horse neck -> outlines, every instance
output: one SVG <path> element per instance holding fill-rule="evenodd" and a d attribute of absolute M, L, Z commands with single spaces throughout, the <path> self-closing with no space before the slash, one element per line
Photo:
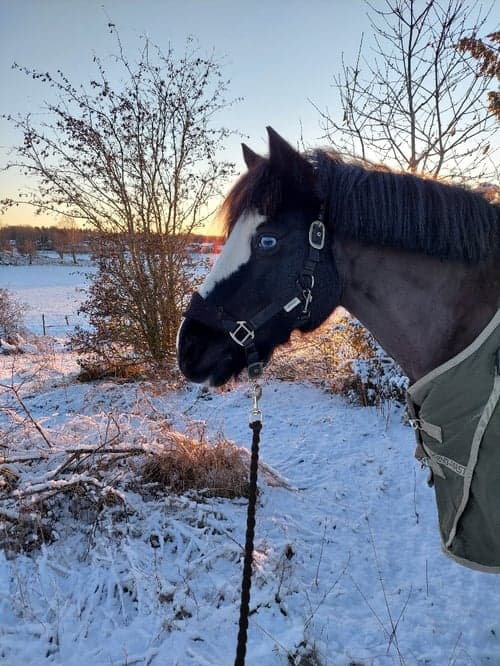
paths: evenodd
<path fill-rule="evenodd" d="M 399 363 L 411 381 L 415 381 L 434 368 L 457 354 L 475 339 L 500 306 L 500 261 L 492 262 L 487 265 L 467 266 L 458 262 L 451 262 L 395 249 L 363 245 L 355 241 L 339 239 L 335 242 L 334 253 L 343 287 L 341 304 L 368 328 L 388 354 Z"/>

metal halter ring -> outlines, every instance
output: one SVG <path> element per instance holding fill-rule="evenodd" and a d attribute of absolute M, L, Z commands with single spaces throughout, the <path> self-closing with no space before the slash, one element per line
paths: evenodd
<path fill-rule="evenodd" d="M 321 220 L 316 220 L 311 223 L 309 231 L 309 243 L 311 247 L 317 250 L 321 250 L 324 248 L 326 232 L 324 224 Z"/>
<path fill-rule="evenodd" d="M 298 287 L 302 289 L 303 293 L 306 291 L 312 291 L 315 285 L 315 279 L 313 274 L 307 273 L 303 273 L 299 278 L 298 283 L 297 281 Z M 309 284 L 305 284 L 308 280 Z"/>
<path fill-rule="evenodd" d="M 248 343 L 254 339 L 255 335 L 255 331 L 248 325 L 246 321 L 237 321 L 237 326 L 233 331 L 229 331 L 230 336 L 234 342 L 243 347 L 245 347 Z M 241 339 L 237 336 L 241 333 L 243 333 Z"/>

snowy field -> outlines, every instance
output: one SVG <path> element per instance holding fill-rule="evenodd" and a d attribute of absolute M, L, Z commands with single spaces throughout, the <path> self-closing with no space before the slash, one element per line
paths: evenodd
<path fill-rule="evenodd" d="M 55 264 L 21 265 L 0 265 L 0 288 L 5 288 L 14 292 L 20 300 L 28 306 L 25 318 L 27 326 L 33 333 L 41 335 L 43 332 L 42 315 L 44 315 L 46 324 L 46 334 L 54 336 L 66 335 L 77 323 L 82 324 L 83 320 L 77 316 L 78 307 L 84 298 L 84 294 L 81 290 L 85 283 L 85 273 L 94 270 L 89 266 L 79 266 L 54 263 Z"/>
<path fill-rule="evenodd" d="M 268 485 L 261 473 L 247 666 L 391 666 L 395 664 L 442 666 L 500 665 L 500 577 L 463 568 L 441 555 L 433 493 L 426 485 L 426 475 L 413 459 L 414 439 L 397 406 L 383 411 L 348 405 L 340 398 L 308 385 L 266 380 L 261 404 L 264 414 L 261 457 L 282 482 Z M 0 553 L 0 663 L 9 665 L 112 666 L 229 666 L 234 663 L 246 506 L 243 500 L 212 499 L 196 495 L 148 497 L 129 486 L 122 488 L 125 510 L 104 506 L 97 519 L 76 519 L 70 509 L 59 519 L 56 540 L 27 554 Z M 24 405 L 50 436 L 86 442 L 97 423 L 110 418 L 120 426 L 124 447 L 146 440 L 153 424 L 167 423 L 180 432 L 192 421 L 206 423 L 209 433 L 222 432 L 240 446 L 249 448 L 251 434 L 247 422 L 250 400 L 244 383 L 205 396 L 192 384 L 173 390 L 162 384 L 77 383 L 75 359 L 56 344 L 48 355 L 0 356 L 0 383 L 17 385 Z M 11 391 L 0 392 L 0 430 L 24 416 Z M 71 301 L 76 280 L 69 279 L 65 293 L 60 272 L 54 306 L 63 310 Z M 49 284 L 37 273 L 37 285 L 19 281 L 21 296 Z M 25 444 L 29 450 L 41 452 L 46 444 L 32 428 L 32 439 Z"/>

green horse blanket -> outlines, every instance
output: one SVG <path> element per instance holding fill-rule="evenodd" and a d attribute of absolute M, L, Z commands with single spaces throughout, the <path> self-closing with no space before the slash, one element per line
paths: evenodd
<path fill-rule="evenodd" d="M 500 310 L 474 342 L 456 356 L 420 379 L 408 389 L 407 402 L 410 423 L 415 429 L 417 437 L 416 457 L 427 464 L 431 471 L 430 484 L 434 485 L 437 503 L 440 533 L 444 552 L 461 564 L 483 571 L 500 573 Z"/>

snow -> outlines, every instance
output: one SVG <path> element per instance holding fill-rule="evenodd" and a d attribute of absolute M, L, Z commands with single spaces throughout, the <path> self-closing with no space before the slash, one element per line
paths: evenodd
<path fill-rule="evenodd" d="M 247 658 L 247 665 L 272 666 L 302 663 L 333 666 L 446 665 L 500 665 L 500 577 L 463 568 L 441 554 L 434 496 L 413 456 L 414 434 L 403 422 L 401 407 L 381 409 L 352 406 L 339 397 L 304 383 L 289 383 L 266 378 L 260 405 L 264 414 L 260 459 L 287 483 L 268 485 L 261 473 Z M 223 666 L 234 663 L 246 513 L 246 501 L 211 498 L 197 494 L 146 496 L 124 486 L 125 507 L 111 503 L 97 515 L 76 518 L 68 506 L 57 524 L 58 540 L 24 554 L 0 552 L 0 664 L 115 665 Z M 207 394 L 191 384 L 174 390 L 163 383 L 115 384 L 109 381 L 85 385 L 75 382 L 75 358 L 56 344 L 50 353 L 0 357 L 0 383 L 20 385 L 25 404 L 47 432 L 73 445 L 88 446 L 111 413 L 128 444 L 142 440 L 152 446 L 151 427 L 166 422 L 181 432 L 189 420 L 205 422 L 210 434 L 220 433 L 249 449 L 251 436 L 247 417 L 252 403 L 245 383 Z M 12 394 L 0 392 L 0 429 L 6 430 L 16 408 Z M 27 443 L 27 455 L 41 450 L 44 442 L 37 436 Z M 31 288 L 27 277 L 22 288 L 28 293 Z M 313 650 L 318 661 L 305 660 Z"/>
<path fill-rule="evenodd" d="M 94 271 L 93 267 L 61 264 L 5 265 L 0 265 L 0 287 L 13 291 L 21 302 L 25 303 L 28 307 L 25 318 L 26 325 L 33 333 L 41 335 L 43 331 L 42 313 L 45 317 L 47 334 L 54 336 L 64 335 L 71 331 L 76 324 L 85 324 L 83 318 L 77 315 L 77 310 L 86 295 L 81 290 L 85 283 L 85 274 Z"/>

